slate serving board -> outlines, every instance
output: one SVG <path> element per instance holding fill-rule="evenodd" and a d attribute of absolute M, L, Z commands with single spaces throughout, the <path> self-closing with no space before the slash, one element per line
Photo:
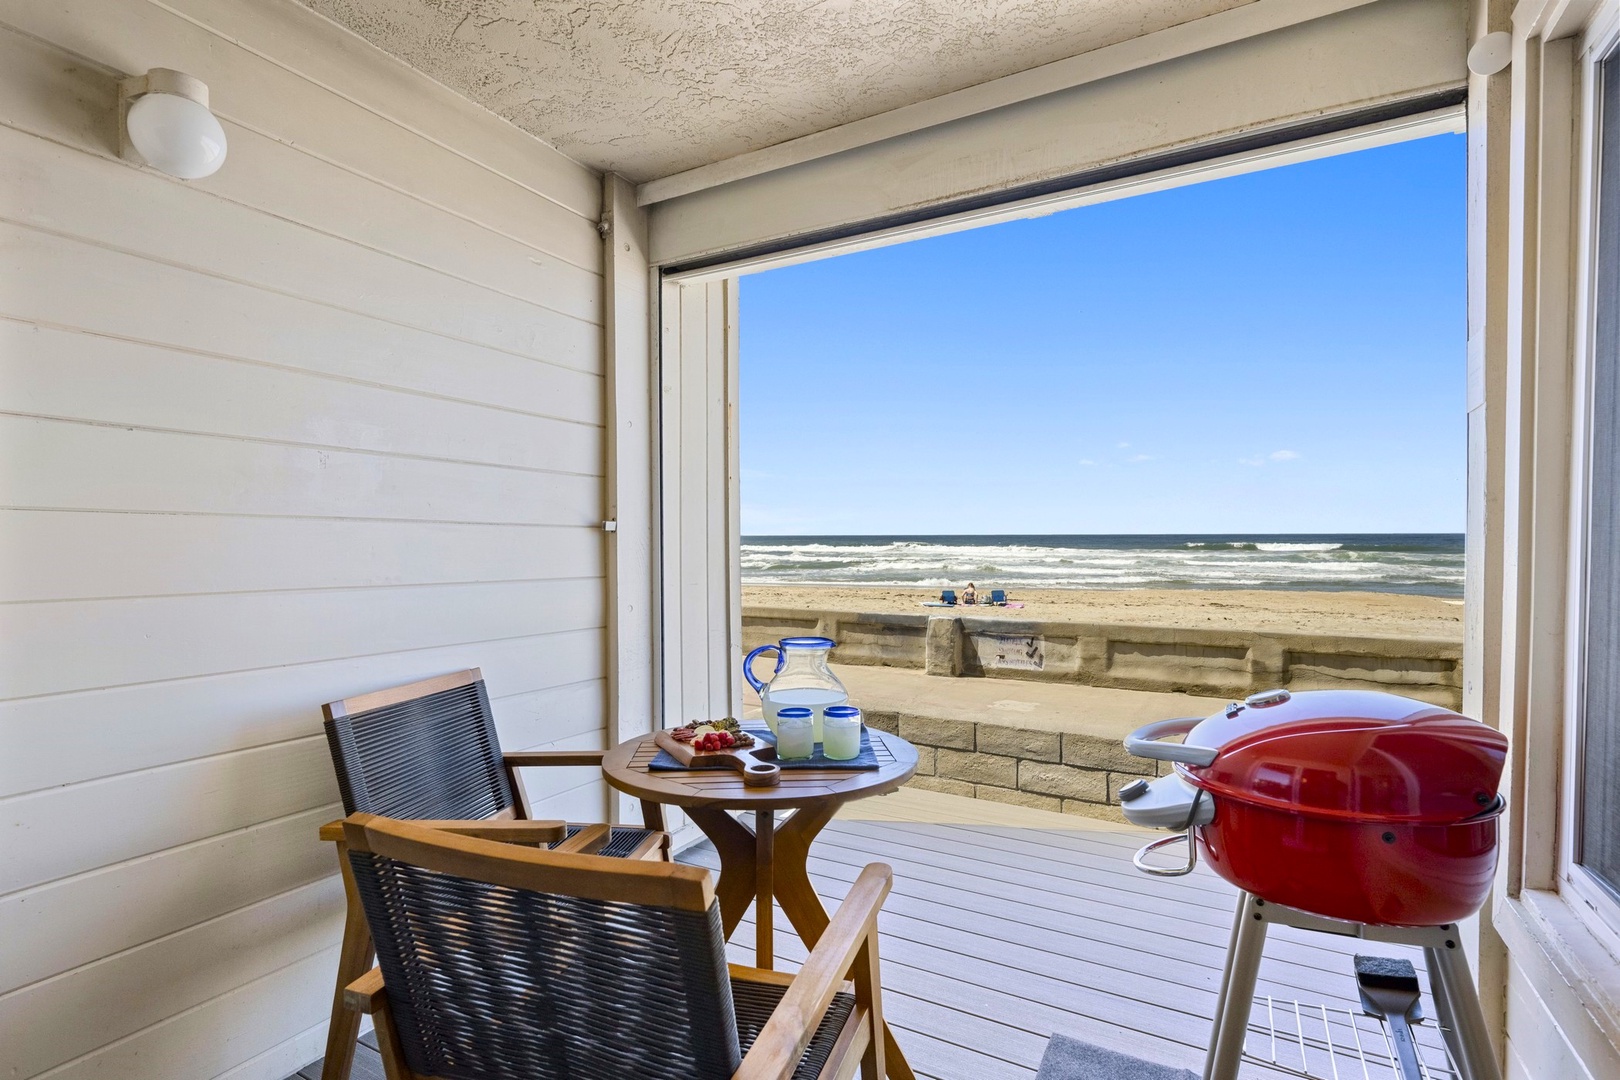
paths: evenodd
<path fill-rule="evenodd" d="M 844 760 L 829 759 L 824 756 L 821 743 L 816 744 L 811 758 L 793 760 L 773 759 L 783 770 L 804 769 L 843 769 L 867 771 L 881 768 L 871 743 L 869 730 L 863 725 L 861 735 L 861 752 L 856 758 Z M 680 764 L 664 750 L 660 750 L 648 765 L 649 771 L 686 771 L 687 767 Z M 743 730 L 754 738 L 763 746 L 775 746 L 775 738 L 766 727 L 744 726 Z M 705 769 L 716 766 L 700 766 Z"/>

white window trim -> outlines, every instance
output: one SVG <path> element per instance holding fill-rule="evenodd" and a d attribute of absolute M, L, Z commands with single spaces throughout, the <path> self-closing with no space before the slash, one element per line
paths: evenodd
<path fill-rule="evenodd" d="M 1505 491 L 1508 528 L 1506 589 L 1511 589 L 1500 668 L 1503 726 L 1514 728 L 1510 780 L 1518 802 L 1504 853 L 1492 921 L 1506 946 L 1583 1062 L 1609 1061 L 1620 1042 L 1620 906 L 1574 863 L 1579 724 L 1582 702 L 1586 540 L 1590 427 L 1597 154 L 1596 62 L 1620 43 L 1620 0 L 1524 0 L 1514 13 L 1514 115 L 1510 142 L 1516 181 L 1510 189 L 1516 256 L 1510 260 L 1510 385 L 1531 389 L 1542 372 L 1524 366 L 1569 364 L 1564 423 L 1550 423 L 1539 402 L 1526 409 L 1512 388 L 1502 405 L 1523 410 L 1507 422 L 1517 472 Z M 1557 62 L 1572 64 L 1567 97 L 1543 96 L 1542 64 L 1563 38 L 1574 44 Z M 1560 588 L 1563 608 L 1555 629 L 1534 622 L 1536 589 Z M 1567 530 L 1562 545 L 1547 544 L 1535 511 L 1562 501 L 1559 524 Z M 1540 200 L 1561 183 L 1568 213 L 1549 213 Z M 1517 465 L 1536 454 L 1563 463 L 1555 471 Z M 1561 677 L 1536 684 L 1536 675 L 1554 655 Z M 1561 161 L 1549 151 L 1548 133 L 1570 139 Z"/>
<path fill-rule="evenodd" d="M 1579 842 L 1579 791 L 1584 681 L 1584 649 L 1587 585 L 1588 514 L 1590 495 L 1591 391 L 1595 344 L 1595 276 L 1599 124 L 1599 64 L 1620 46 L 1620 1 L 1608 0 L 1590 23 L 1579 48 L 1580 89 L 1576 115 L 1580 143 L 1577 156 L 1578 202 L 1576 219 L 1574 395 L 1571 472 L 1568 639 L 1574 645 L 1568 651 L 1563 736 L 1564 756 L 1558 832 L 1558 887 L 1575 915 L 1620 964 L 1620 903 L 1574 860 Z"/>

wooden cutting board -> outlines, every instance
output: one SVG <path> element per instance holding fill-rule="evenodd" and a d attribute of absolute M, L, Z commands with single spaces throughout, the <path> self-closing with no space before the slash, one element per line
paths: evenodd
<path fill-rule="evenodd" d="M 687 767 L 723 766 L 739 772 L 746 786 L 761 787 L 778 785 L 782 768 L 775 762 L 776 752 L 775 747 L 756 741 L 755 745 L 747 748 L 732 748 L 715 751 L 696 751 L 691 744 L 678 741 L 669 731 L 658 731 L 654 736 L 656 744 L 680 764 Z"/>

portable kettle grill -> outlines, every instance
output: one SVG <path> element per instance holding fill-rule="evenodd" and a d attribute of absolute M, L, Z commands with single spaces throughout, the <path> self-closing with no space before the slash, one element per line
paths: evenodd
<path fill-rule="evenodd" d="M 1135 824 L 1175 830 L 1177 834 L 1147 844 L 1135 857 L 1137 868 L 1160 877 L 1190 874 L 1200 856 L 1241 891 L 1204 1074 L 1205 1080 L 1234 1080 L 1244 1047 L 1267 926 L 1276 923 L 1358 938 L 1422 946 L 1451 1067 L 1462 1080 L 1500 1080 L 1455 922 L 1476 912 L 1490 892 L 1502 799 L 1497 789 L 1508 746 L 1502 734 L 1444 708 L 1378 692 L 1273 690 L 1258 694 L 1206 718 L 1172 719 L 1145 726 L 1124 740 L 1132 755 L 1171 763 L 1171 772 L 1154 780 L 1135 780 L 1118 792 L 1124 814 Z M 1184 864 L 1168 868 L 1150 864 L 1150 853 L 1185 843 Z M 1398 1057 L 1391 1043 L 1390 1065 L 1401 1075 L 1423 1080 L 1427 1066 Z M 1321 1024 L 1330 1057 L 1336 1052 L 1324 1007 Z M 1307 1039 L 1299 1028 L 1299 1054 L 1304 1063 Z"/>

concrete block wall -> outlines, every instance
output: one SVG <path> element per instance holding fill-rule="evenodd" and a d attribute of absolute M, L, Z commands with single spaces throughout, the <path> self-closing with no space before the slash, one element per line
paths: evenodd
<path fill-rule="evenodd" d="M 1117 741 L 1080 734 L 1043 731 L 901 713 L 867 710 L 864 718 L 873 728 L 900 735 L 918 748 L 919 768 L 909 786 L 967 797 L 987 799 L 1054 812 L 1118 818 L 1117 789 L 1134 778 L 1157 776 L 1156 763 L 1131 757 Z"/>
<path fill-rule="evenodd" d="M 936 615 L 747 607 L 742 618 L 746 649 L 791 635 L 818 634 L 838 640 L 837 663 L 921 669 L 932 675 L 1057 681 L 1124 689 L 1238 697 L 1279 686 L 1294 689 L 1379 689 L 1458 709 L 1461 704 L 1461 643 L 1437 639 L 1054 622 L 952 613 Z"/>

